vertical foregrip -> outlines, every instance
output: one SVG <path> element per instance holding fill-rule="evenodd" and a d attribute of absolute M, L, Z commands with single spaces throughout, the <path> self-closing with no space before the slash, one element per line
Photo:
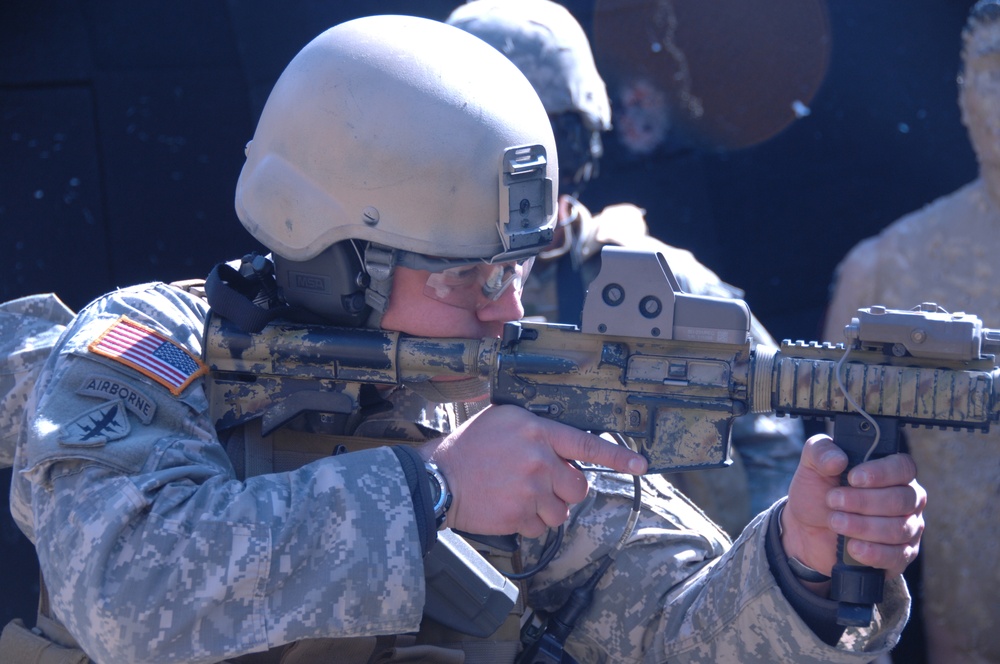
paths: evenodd
<path fill-rule="evenodd" d="M 877 413 L 884 407 L 896 415 L 867 418 L 852 411 L 836 379 L 836 354 L 844 352 L 817 346 L 796 348 L 808 357 L 786 355 L 772 348 L 756 347 L 751 364 L 751 409 L 755 412 L 775 411 L 784 414 L 800 414 L 832 418 L 834 423 L 834 441 L 848 455 L 848 465 L 841 477 L 841 484 L 846 486 L 848 472 L 863 461 L 899 452 L 901 416 L 928 415 L 919 408 L 934 401 L 907 396 L 919 394 L 918 384 L 929 384 L 928 375 L 937 383 L 942 371 L 887 366 L 876 363 L 856 363 L 847 368 L 845 384 L 849 390 L 856 390 L 854 399 Z M 837 548 L 837 562 L 832 571 L 831 598 L 838 601 L 837 623 L 846 626 L 869 626 L 873 616 L 873 606 L 883 598 L 884 571 L 859 564 L 847 552 L 847 538 L 839 536 Z M 915 386 L 911 393 L 898 387 L 907 384 Z"/>
<path fill-rule="evenodd" d="M 847 553 L 847 537 L 838 536 L 837 561 L 832 572 L 831 598 L 838 601 L 837 623 L 844 626 L 869 626 L 873 616 L 873 606 L 883 599 L 884 570 L 861 565 Z M 882 417 L 869 419 L 857 414 L 844 414 L 834 417 L 834 441 L 848 455 L 848 465 L 841 477 L 841 484 L 846 486 L 849 471 L 862 462 L 899 452 L 900 433 L 898 420 Z"/>

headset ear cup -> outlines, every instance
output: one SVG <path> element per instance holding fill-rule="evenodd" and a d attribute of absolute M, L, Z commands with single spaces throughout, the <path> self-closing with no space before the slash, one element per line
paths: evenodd
<path fill-rule="evenodd" d="M 304 308 L 333 324 L 350 327 L 359 327 L 367 320 L 371 308 L 365 304 L 365 294 L 368 278 L 353 242 L 348 240 L 333 244 L 314 258 L 304 261 L 290 261 L 275 254 L 274 261 L 277 284 L 285 301 L 292 306 Z"/>

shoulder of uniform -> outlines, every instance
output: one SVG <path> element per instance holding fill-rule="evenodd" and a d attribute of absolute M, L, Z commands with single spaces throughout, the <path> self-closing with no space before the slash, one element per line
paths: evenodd
<path fill-rule="evenodd" d="M 578 209 L 580 217 L 579 258 L 584 261 L 600 253 L 602 247 L 608 245 L 633 247 L 651 240 L 645 220 L 645 210 L 632 204 L 624 203 L 607 206 L 600 213 L 592 215 L 582 204 Z"/>

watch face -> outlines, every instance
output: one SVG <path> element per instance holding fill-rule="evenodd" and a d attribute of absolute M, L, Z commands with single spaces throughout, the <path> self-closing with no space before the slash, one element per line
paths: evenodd
<path fill-rule="evenodd" d="M 432 502 L 435 506 L 440 501 L 442 488 L 439 482 L 436 477 L 433 473 L 428 473 L 431 479 L 431 492 Z"/>
<path fill-rule="evenodd" d="M 434 513 L 438 530 L 442 528 L 446 519 L 446 514 L 452 502 L 452 496 L 447 487 L 447 482 L 435 464 L 431 462 L 425 462 L 425 468 L 430 480 L 430 491 L 432 499 Z"/>

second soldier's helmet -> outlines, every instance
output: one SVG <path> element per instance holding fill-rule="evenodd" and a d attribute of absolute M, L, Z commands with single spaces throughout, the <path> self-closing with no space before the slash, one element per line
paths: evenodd
<path fill-rule="evenodd" d="M 507 59 L 473 36 L 440 22 L 408 16 L 372 16 L 346 22 L 324 32 L 304 47 L 282 73 L 265 104 L 238 181 L 235 204 L 238 217 L 250 233 L 273 253 L 279 282 L 287 300 L 342 324 L 358 324 L 364 305 L 384 307 L 393 266 L 407 256 L 500 263 L 534 255 L 551 241 L 554 223 L 557 174 L 555 143 L 545 110 L 529 82 Z"/>
<path fill-rule="evenodd" d="M 475 35 L 506 55 L 531 82 L 551 118 L 558 147 L 563 191 L 572 192 L 592 177 L 603 151 L 600 134 L 611 129 L 610 103 L 604 82 L 598 73 L 588 39 L 582 27 L 566 8 L 550 0 L 471 0 L 453 11 L 446 21 Z"/>

